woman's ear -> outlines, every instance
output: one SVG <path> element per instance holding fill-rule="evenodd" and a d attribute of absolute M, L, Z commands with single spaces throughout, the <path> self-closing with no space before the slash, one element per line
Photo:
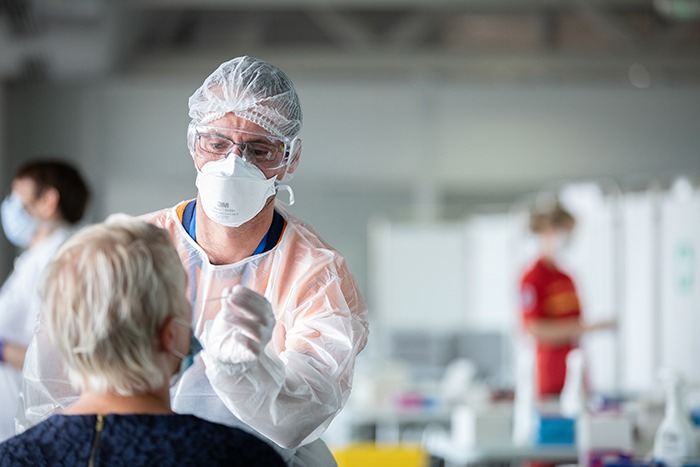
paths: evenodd
<path fill-rule="evenodd" d="M 160 344 L 159 346 L 159 350 L 169 353 L 172 353 L 172 351 L 175 347 L 176 343 L 176 337 L 174 327 L 177 324 L 172 316 L 165 319 L 159 334 L 159 340 Z"/>

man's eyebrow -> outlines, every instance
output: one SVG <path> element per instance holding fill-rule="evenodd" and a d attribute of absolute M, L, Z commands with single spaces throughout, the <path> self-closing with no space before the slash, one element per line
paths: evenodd
<path fill-rule="evenodd" d="M 250 139 L 243 141 L 237 141 L 231 136 L 221 132 L 226 129 L 213 128 L 208 134 L 217 136 L 222 137 L 228 139 L 233 142 L 242 143 L 240 142 L 253 143 L 263 143 L 277 145 L 284 142 L 271 136 L 270 137 L 253 133 L 250 133 L 243 131 L 235 129 L 230 129 L 232 134 L 239 134 L 245 136 L 249 136 L 257 139 Z"/>
<path fill-rule="evenodd" d="M 282 142 L 275 140 L 263 137 L 260 137 L 260 139 L 250 140 L 249 140 L 245 142 L 256 143 L 263 143 L 275 145 Z"/>
<path fill-rule="evenodd" d="M 262 135 L 253 134 L 242 132 L 238 133 L 244 137 L 249 137 L 252 139 L 246 139 L 242 141 L 238 141 L 236 142 L 253 143 L 262 143 L 276 145 L 282 142 L 273 138 Z M 229 137 L 229 139 L 233 139 Z"/>
<path fill-rule="evenodd" d="M 209 130 L 211 131 L 204 131 L 199 134 L 205 134 L 211 136 L 215 136 L 220 137 L 231 140 L 232 139 L 228 136 L 218 131 L 214 130 Z"/>

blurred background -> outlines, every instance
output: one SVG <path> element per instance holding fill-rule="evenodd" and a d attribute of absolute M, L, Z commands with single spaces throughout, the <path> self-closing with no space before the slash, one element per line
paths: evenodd
<path fill-rule="evenodd" d="M 428 423 L 449 421 L 449 410 L 401 422 L 395 416 L 402 407 L 438 405 L 448 364 L 466 358 L 474 367 L 469 384 L 491 397 L 512 392 L 514 339 L 519 320 L 517 280 L 534 253 L 526 221 L 527 210 L 539 196 L 558 196 L 580 221 L 567 263 L 579 286 L 585 317 L 618 319 L 620 332 L 585 339 L 593 389 L 603 394 L 628 396 L 655 392 L 659 367 L 673 364 L 690 380 L 700 382 L 700 369 L 693 358 L 700 354 L 700 197 L 700 3 L 696 0 L 430 0 L 120 0 L 2 0 L 0 14 L 0 187 L 6 195 L 12 174 L 22 162 L 38 156 L 59 155 L 78 163 L 95 189 L 89 221 L 100 221 L 113 212 L 143 214 L 195 196 L 195 172 L 186 147 L 187 98 L 220 63 L 241 54 L 267 59 L 287 72 L 297 87 L 304 113 L 302 162 L 292 182 L 297 201 L 288 211 L 312 224 L 322 236 L 345 255 L 370 307 L 371 342 L 359 360 L 353 399 L 327 435 L 330 443 L 364 438 L 408 439 Z M 0 239 L 0 277 L 6 277 L 16 252 Z M 376 407 L 387 409 L 388 429 L 376 415 Z"/>

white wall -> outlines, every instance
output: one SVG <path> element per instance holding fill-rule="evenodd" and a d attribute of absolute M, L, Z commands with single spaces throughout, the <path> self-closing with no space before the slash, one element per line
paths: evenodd
<path fill-rule="evenodd" d="M 484 199 L 507 192 L 534 191 L 551 179 L 641 175 L 649 177 L 667 171 L 700 170 L 700 159 L 694 151 L 700 144 L 700 134 L 695 127 L 700 118 L 700 93 L 697 88 L 639 90 L 610 87 L 519 85 L 470 86 L 465 83 L 445 83 L 407 77 L 324 81 L 294 74 L 305 112 L 303 160 L 292 184 L 298 196 L 291 211 L 312 223 L 329 242 L 343 251 L 366 294 L 367 247 L 366 228 L 368 219 L 377 213 L 410 212 L 410 206 L 430 192 L 437 202 L 446 190 Z M 15 85 L 8 87 L 8 146 L 13 157 L 8 166 L 14 169 L 21 159 L 42 153 L 63 153 L 79 161 L 96 189 L 91 218 L 98 220 L 115 211 L 137 214 L 167 206 L 194 195 L 194 174 L 185 143 L 188 97 L 202 79 L 159 76 L 122 78 L 84 86 Z"/>
<path fill-rule="evenodd" d="M 440 166 L 442 179 L 452 183 L 487 188 L 494 185 L 535 186 L 551 180 L 611 177 L 625 178 L 631 175 L 651 175 L 668 170 L 698 169 L 700 162 L 697 152 L 700 135 L 695 129 L 700 118 L 700 89 L 660 89 L 647 91 L 607 87 L 577 87 L 509 86 L 472 89 L 466 86 L 451 85 L 441 88 L 439 110 L 440 132 L 435 138 L 445 145 L 439 154 L 450 154 Z"/>

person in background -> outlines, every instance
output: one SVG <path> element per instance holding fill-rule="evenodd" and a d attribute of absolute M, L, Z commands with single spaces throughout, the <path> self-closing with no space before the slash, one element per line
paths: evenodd
<path fill-rule="evenodd" d="M 14 176 L 11 193 L 3 200 L 0 211 L 0 218 L 5 235 L 14 246 L 24 250 L 15 261 L 13 270 L 0 289 L 0 401 L 0 441 L 14 435 L 22 368 L 27 347 L 32 336 L 39 307 L 38 283 L 44 269 L 60 246 L 70 235 L 83 216 L 89 199 L 89 188 L 79 170 L 69 163 L 58 160 L 36 160 L 23 165 Z"/>
<path fill-rule="evenodd" d="M 192 305 L 191 321 L 204 349 L 171 393 L 174 411 L 252 431 L 272 441 L 290 466 L 331 466 L 337 463 L 320 437 L 345 404 L 351 391 L 356 356 L 366 345 L 368 330 L 366 304 L 343 256 L 304 223 L 287 213 L 276 201 L 279 189 L 286 190 L 292 203 L 291 188 L 285 185 L 300 163 L 302 114 L 299 98 L 289 77 L 274 65 L 245 55 L 221 64 L 190 97 L 187 142 L 196 172 L 197 197 L 141 218 L 167 229 L 188 275 L 187 293 Z M 35 357 L 31 366 L 25 365 L 26 397 L 22 424 L 29 425 L 70 402 L 72 394 L 52 376 L 51 348 L 37 332 Z"/>
<path fill-rule="evenodd" d="M 536 391 L 540 399 L 559 396 L 565 384 L 567 354 L 579 345 L 579 338 L 584 334 L 598 330 L 614 328 L 615 323 L 611 321 L 586 324 L 582 318 L 579 297 L 574 283 L 571 277 L 559 268 L 558 257 L 570 242 L 572 232 L 575 226 L 575 218 L 557 202 L 550 209 L 532 212 L 530 220 L 530 230 L 538 236 L 539 244 L 539 256 L 535 262 L 523 275 L 520 282 L 522 321 L 525 331 L 534 338 L 535 346 Z"/>
<path fill-rule="evenodd" d="M 70 382 L 81 394 L 70 407 L 0 445 L 0 466 L 35 465 L 91 465 L 285 466 L 283 460 L 267 443 L 241 430 L 212 423 L 190 415 L 176 415 L 171 411 L 169 387 L 191 363 L 198 344 L 192 333 L 189 304 L 185 291 L 187 278 L 167 232 L 149 223 L 118 214 L 103 223 L 84 228 L 65 243 L 49 266 L 42 290 L 42 317 L 46 320 L 51 337 L 65 365 Z"/>

